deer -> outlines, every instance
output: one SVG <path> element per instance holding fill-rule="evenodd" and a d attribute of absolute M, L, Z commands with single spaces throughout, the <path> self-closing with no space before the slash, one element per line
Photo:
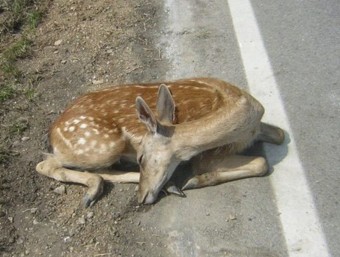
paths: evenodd
<path fill-rule="evenodd" d="M 138 183 L 137 199 L 139 204 L 151 204 L 156 202 L 159 194 L 163 190 L 183 196 L 185 190 L 215 185 L 244 178 L 264 176 L 269 171 L 266 159 L 261 156 L 247 156 L 242 153 L 255 142 L 260 141 L 278 145 L 283 143 L 285 138 L 284 131 L 278 127 L 262 122 L 264 107 L 247 92 L 222 80 L 211 78 L 192 78 L 166 82 L 112 86 L 87 93 L 74 100 L 49 128 L 49 141 L 53 151 L 42 161 L 36 165 L 36 172 L 62 182 L 70 182 L 86 185 L 88 189 L 83 199 L 83 203 L 86 208 L 96 202 L 103 192 L 104 181 L 115 183 Z M 183 162 L 192 162 L 193 173 L 181 188 L 170 181 L 176 168 Z M 111 169 L 112 165 L 122 160 L 126 160 L 138 164 L 136 171 L 126 171 Z"/>

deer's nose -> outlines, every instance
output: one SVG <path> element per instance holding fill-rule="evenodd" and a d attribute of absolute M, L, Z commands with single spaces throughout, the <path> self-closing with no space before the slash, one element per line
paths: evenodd
<path fill-rule="evenodd" d="M 146 191 L 147 192 L 138 192 L 138 203 L 143 204 L 151 204 L 155 202 L 157 198 L 157 197 L 154 193 Z"/>

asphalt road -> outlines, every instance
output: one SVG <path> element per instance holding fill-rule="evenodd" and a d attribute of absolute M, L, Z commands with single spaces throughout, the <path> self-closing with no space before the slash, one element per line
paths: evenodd
<path fill-rule="evenodd" d="M 166 79 L 200 76 L 211 76 L 221 78 L 251 91 L 264 105 L 267 111 L 266 120 L 284 128 L 289 135 L 284 146 L 265 146 L 263 151 L 273 168 L 273 173 L 267 177 L 242 180 L 204 189 L 187 191 L 187 198 L 165 197 L 139 219 L 142 224 L 156 230 L 161 240 L 166 241 L 175 256 L 340 256 L 340 235 L 339 180 L 340 96 L 340 15 L 340 1 L 307 1 L 232 0 L 198 1 L 184 0 L 178 1 L 166 0 L 164 6 L 164 18 L 158 41 L 158 48 L 169 65 Z"/>

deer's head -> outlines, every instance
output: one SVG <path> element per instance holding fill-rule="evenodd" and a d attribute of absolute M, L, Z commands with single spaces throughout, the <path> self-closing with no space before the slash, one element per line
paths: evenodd
<path fill-rule="evenodd" d="M 138 195 L 138 202 L 149 204 L 155 202 L 159 193 L 163 187 L 169 180 L 180 161 L 175 156 L 172 147 L 171 139 L 174 129 L 173 122 L 175 119 L 175 103 L 168 88 L 163 84 L 159 87 L 156 111 L 157 109 L 157 116 L 154 114 L 146 103 L 141 97 L 137 97 L 136 102 L 137 113 L 140 120 L 144 123 L 148 130 L 141 143 L 141 145 L 137 153 L 138 163 L 140 167 L 141 176 L 140 177 Z"/>

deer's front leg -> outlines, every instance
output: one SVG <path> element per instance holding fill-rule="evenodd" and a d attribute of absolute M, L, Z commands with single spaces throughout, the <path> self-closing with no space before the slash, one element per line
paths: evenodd
<path fill-rule="evenodd" d="M 72 170 L 63 168 L 59 161 L 52 157 L 48 158 L 48 159 L 37 164 L 36 169 L 40 174 L 44 175 L 62 182 L 69 182 L 82 184 L 87 186 L 88 190 L 85 195 L 83 199 L 83 203 L 85 207 L 91 206 L 98 198 L 102 194 L 103 190 L 103 185 L 104 181 L 102 177 L 96 174 L 91 173 Z"/>
<path fill-rule="evenodd" d="M 187 197 L 186 196 L 182 190 L 177 187 L 174 183 L 175 182 L 170 181 L 169 180 L 165 186 L 164 186 L 163 190 L 164 192 L 169 194 L 173 194 L 177 196 L 183 197 Z"/>
<path fill-rule="evenodd" d="M 262 157 L 255 157 L 235 155 L 229 156 L 223 156 L 219 155 L 217 156 L 204 154 L 193 159 L 194 176 L 188 180 L 182 188 L 182 190 L 197 188 L 208 186 L 212 186 L 234 180 L 252 177 L 262 176 L 266 174 L 268 170 L 267 161 Z"/>

